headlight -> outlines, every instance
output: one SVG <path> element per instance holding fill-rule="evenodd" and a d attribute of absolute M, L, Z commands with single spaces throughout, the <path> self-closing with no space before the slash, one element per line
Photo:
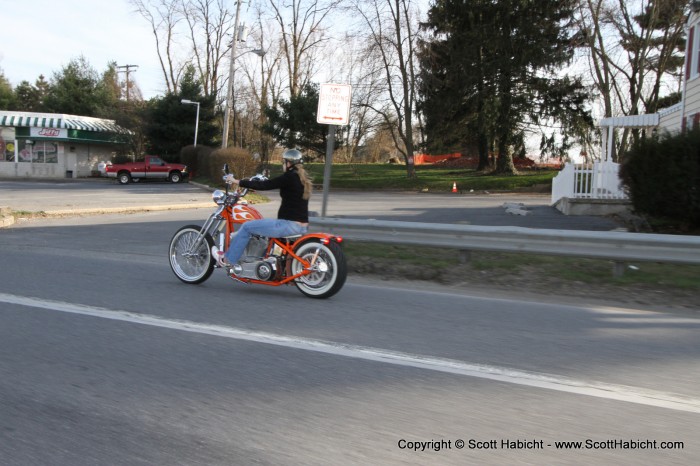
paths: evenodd
<path fill-rule="evenodd" d="M 226 196 L 225 192 L 220 190 L 217 190 L 213 191 L 212 196 L 213 201 L 217 204 L 221 204 L 223 203 Z"/>

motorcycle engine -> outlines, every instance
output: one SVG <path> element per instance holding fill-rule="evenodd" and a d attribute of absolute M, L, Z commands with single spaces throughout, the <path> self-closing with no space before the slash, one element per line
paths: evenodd
<path fill-rule="evenodd" d="M 270 257 L 263 260 L 247 261 L 235 264 L 232 268 L 233 273 L 237 276 L 242 278 L 255 279 L 264 281 L 268 281 L 275 278 L 281 269 L 278 259 Z"/>

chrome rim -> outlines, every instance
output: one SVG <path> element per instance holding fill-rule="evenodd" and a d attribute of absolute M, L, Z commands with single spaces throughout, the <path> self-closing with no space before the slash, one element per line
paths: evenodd
<path fill-rule="evenodd" d="M 202 277 L 206 273 L 210 263 L 211 255 L 207 241 L 200 235 L 199 231 L 191 230 L 183 230 L 172 242 L 170 252 L 170 261 L 174 272 L 181 278 L 185 280 L 196 280 Z"/>
<path fill-rule="evenodd" d="M 318 255 L 308 274 L 300 277 L 296 280 L 297 285 L 302 287 L 310 294 L 317 295 L 325 292 L 332 287 L 336 279 L 337 273 L 337 265 L 335 257 L 327 246 L 319 243 L 310 243 L 300 247 L 296 254 L 310 263 L 318 249 Z M 294 275 L 302 272 L 303 266 L 300 262 L 295 260 L 292 265 L 292 271 Z"/>

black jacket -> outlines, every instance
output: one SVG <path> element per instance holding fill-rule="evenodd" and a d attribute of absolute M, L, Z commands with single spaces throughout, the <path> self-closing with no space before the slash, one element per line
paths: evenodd
<path fill-rule="evenodd" d="M 241 180 L 239 184 L 242 187 L 257 190 L 265 190 L 280 189 L 280 194 L 282 201 L 278 213 L 278 219 L 290 220 L 304 223 L 308 223 L 308 200 L 303 199 L 304 186 L 296 170 L 292 168 L 279 176 L 265 181 Z"/>

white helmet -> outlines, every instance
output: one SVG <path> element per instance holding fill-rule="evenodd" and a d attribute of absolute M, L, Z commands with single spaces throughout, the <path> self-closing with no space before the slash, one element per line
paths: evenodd
<path fill-rule="evenodd" d="M 284 152 L 282 156 L 283 160 L 287 161 L 294 165 L 303 163 L 303 157 L 301 151 L 294 149 L 289 149 Z"/>

